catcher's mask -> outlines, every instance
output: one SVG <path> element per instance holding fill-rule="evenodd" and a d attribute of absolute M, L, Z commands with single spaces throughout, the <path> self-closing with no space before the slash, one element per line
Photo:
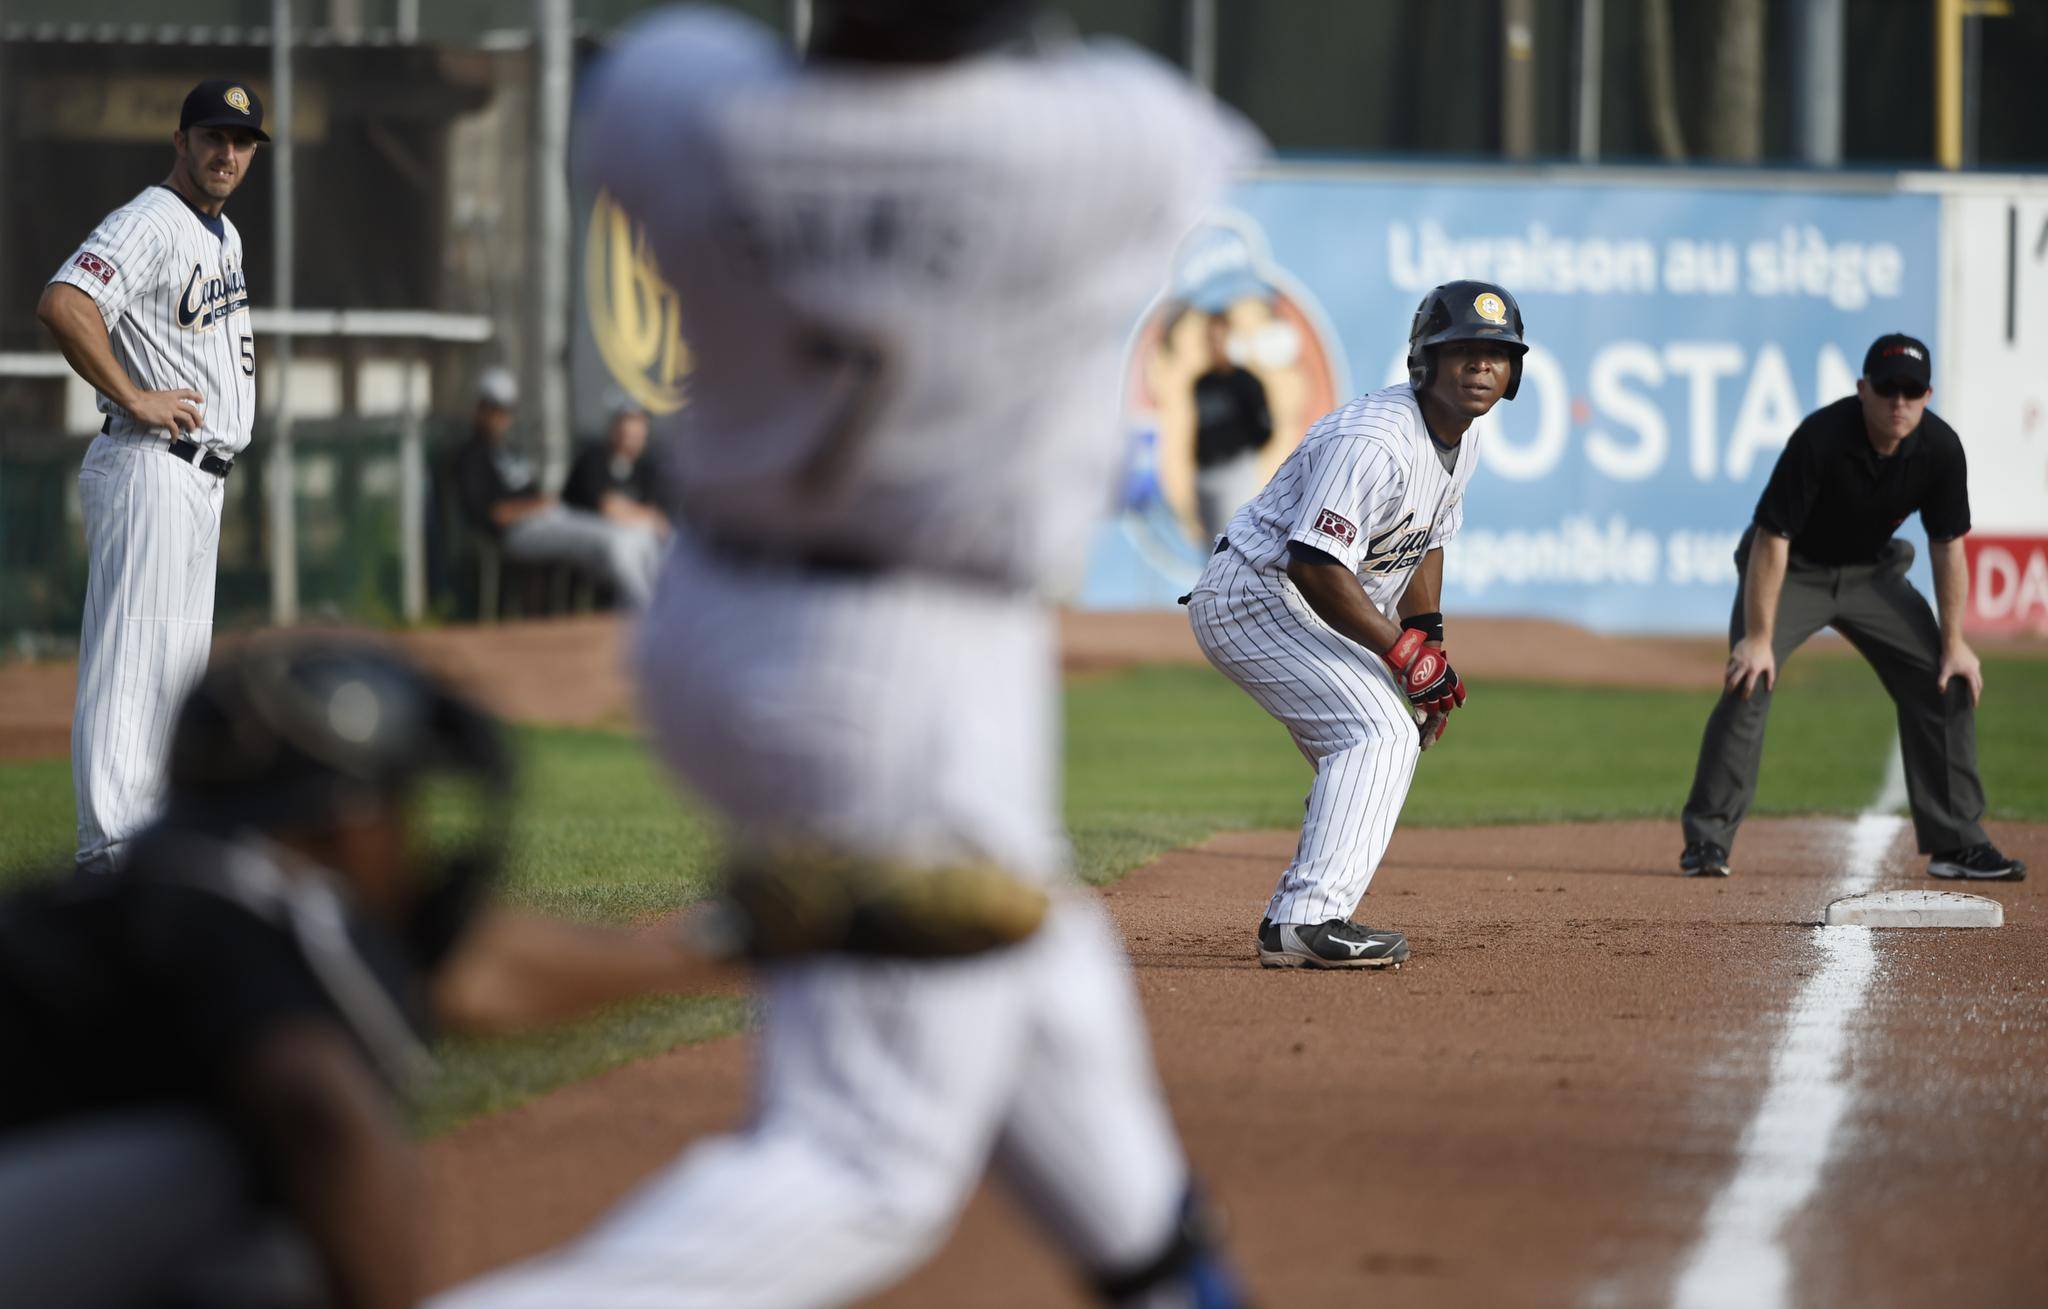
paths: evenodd
<path fill-rule="evenodd" d="M 502 858 L 510 799 L 511 757 L 496 722 L 419 668 L 372 644 L 330 640 L 269 643 L 217 659 L 186 701 L 175 725 L 170 748 L 168 821 L 219 833 L 322 829 L 376 804 L 403 810 L 411 842 L 406 861 L 415 892 L 403 931 L 415 963 L 429 971 L 446 955 L 494 879 Z"/>
<path fill-rule="evenodd" d="M 1414 316 L 1409 336 L 1407 363 L 1411 382 L 1418 390 L 1427 388 L 1435 377 L 1435 347 L 1452 341 L 1494 341 L 1510 347 L 1514 355 L 1504 399 L 1513 400 L 1518 392 L 1527 345 L 1523 338 L 1523 318 L 1515 298 L 1502 287 L 1485 281 L 1461 280 L 1440 285 L 1425 295 Z"/>

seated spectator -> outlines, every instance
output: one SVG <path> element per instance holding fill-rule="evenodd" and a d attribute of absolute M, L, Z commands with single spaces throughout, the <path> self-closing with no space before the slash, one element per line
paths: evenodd
<path fill-rule="evenodd" d="M 493 367 L 480 380 L 472 437 L 456 453 L 452 471 L 464 511 L 476 527 L 495 536 L 507 559 L 538 563 L 568 562 L 582 567 L 609 581 L 623 599 L 636 608 L 643 607 L 650 596 L 660 557 L 660 538 L 652 527 L 639 523 L 621 523 L 596 512 L 568 507 L 541 491 L 532 461 L 506 448 L 518 392 L 516 380 L 508 370 Z"/>
<path fill-rule="evenodd" d="M 655 464 L 648 452 L 649 418 L 647 412 L 632 400 L 621 400 L 612 407 L 605 438 L 587 445 L 571 466 L 561 499 L 567 506 L 599 514 L 622 525 L 646 527 L 665 539 L 672 527 L 667 516 L 657 505 Z"/>

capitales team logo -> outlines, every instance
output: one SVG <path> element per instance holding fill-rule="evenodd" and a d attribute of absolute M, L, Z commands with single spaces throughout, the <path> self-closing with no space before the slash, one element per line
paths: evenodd
<path fill-rule="evenodd" d="M 1411 510 L 1394 524 L 1369 537 L 1359 571 L 1377 575 L 1402 574 L 1412 570 L 1423 559 L 1434 523 L 1421 527 L 1415 526 L 1415 514 Z"/>
<path fill-rule="evenodd" d="M 673 289 L 663 279 L 649 246 L 646 229 L 602 190 L 593 205 L 586 237 L 584 290 L 589 322 L 597 349 L 615 383 L 653 414 L 668 414 L 682 407 L 692 359 L 682 333 L 679 301 Z"/>
<path fill-rule="evenodd" d="M 219 274 L 210 276 L 201 264 L 194 263 L 178 305 L 176 317 L 180 329 L 188 331 L 206 331 L 234 314 L 247 311 L 249 298 L 244 273 L 235 264 L 224 264 Z"/>
<path fill-rule="evenodd" d="M 1482 319 L 1493 324 L 1505 326 L 1507 322 L 1506 305 L 1500 296 L 1490 291 L 1480 294 L 1475 300 L 1473 306 L 1475 311 Z"/>
<path fill-rule="evenodd" d="M 228 105 L 246 116 L 250 113 L 250 100 L 247 92 L 243 88 L 236 86 L 229 89 L 225 94 L 223 98 Z"/>

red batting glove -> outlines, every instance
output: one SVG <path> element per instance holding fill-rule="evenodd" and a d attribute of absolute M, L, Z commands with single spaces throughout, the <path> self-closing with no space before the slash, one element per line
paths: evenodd
<path fill-rule="evenodd" d="M 1464 685 L 1442 650 L 1428 645 L 1425 634 L 1416 628 L 1406 629 L 1383 657 L 1393 671 L 1411 704 L 1428 711 L 1448 713 L 1463 703 L 1466 697 Z"/>

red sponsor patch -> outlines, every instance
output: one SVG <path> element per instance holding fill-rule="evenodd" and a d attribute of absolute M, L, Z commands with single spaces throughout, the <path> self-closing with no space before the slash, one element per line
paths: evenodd
<path fill-rule="evenodd" d="M 89 251 L 80 252 L 74 261 L 75 266 L 95 277 L 104 284 L 110 284 L 116 274 L 116 268 L 101 256 Z"/>
<path fill-rule="evenodd" d="M 1357 528 L 1349 520 L 1329 509 L 1325 508 L 1320 511 L 1314 525 L 1315 531 L 1341 541 L 1347 545 L 1355 544 L 1357 537 Z"/>

